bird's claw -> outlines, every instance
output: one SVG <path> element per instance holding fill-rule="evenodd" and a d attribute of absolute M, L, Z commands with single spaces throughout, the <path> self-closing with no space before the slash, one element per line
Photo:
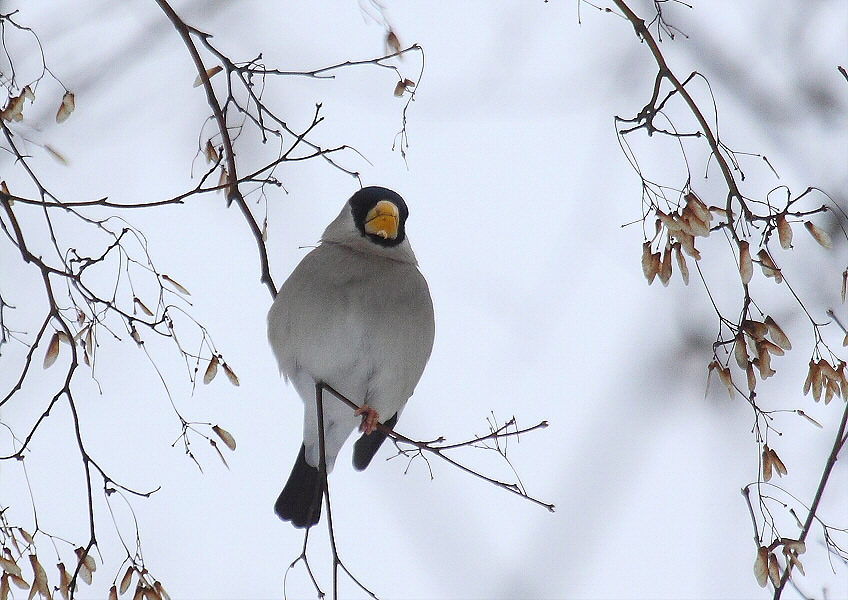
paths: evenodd
<path fill-rule="evenodd" d="M 357 416 L 362 416 L 362 421 L 360 425 L 359 430 L 367 435 L 372 433 L 376 428 L 376 427 L 379 422 L 379 415 L 377 411 L 366 404 L 364 404 L 353 413 Z"/>

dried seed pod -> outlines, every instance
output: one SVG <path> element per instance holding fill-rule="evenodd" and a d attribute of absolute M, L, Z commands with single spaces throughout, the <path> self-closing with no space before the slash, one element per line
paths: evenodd
<path fill-rule="evenodd" d="M 233 370 L 224 362 L 222 364 L 224 371 L 231 383 L 235 386 L 239 386 L 240 384 L 239 380 L 237 376 Z"/>
<path fill-rule="evenodd" d="M 687 207 L 691 209 L 694 215 L 701 221 L 708 226 L 711 222 L 713 218 L 709 208 L 699 199 L 695 193 L 691 191 L 684 196 L 687 203 Z"/>
<path fill-rule="evenodd" d="M 746 319 L 742 321 L 742 329 L 754 340 L 759 340 L 764 339 L 768 332 L 768 328 L 765 323 L 750 319 Z"/>
<path fill-rule="evenodd" d="M 402 97 L 405 92 L 414 87 L 415 83 L 411 80 L 407 79 L 402 79 L 404 80 L 398 81 L 394 89 L 393 95 L 396 97 Z"/>
<path fill-rule="evenodd" d="M 212 164 L 216 164 L 220 161 L 220 156 L 217 151 L 211 140 L 207 140 L 204 152 L 207 163 Z"/>
<path fill-rule="evenodd" d="M 24 101 L 27 97 L 26 90 L 30 90 L 28 85 L 21 94 L 10 99 L 7 105 L 0 113 L 0 118 L 8 122 L 15 121 L 20 121 L 24 118 L 22 113 L 24 105 Z"/>
<path fill-rule="evenodd" d="M 116 585 L 112 585 L 109 591 L 108 598 L 108 600 L 118 600 L 118 592 L 117 587 Z"/>
<path fill-rule="evenodd" d="M 17 528 L 17 529 L 26 542 L 30 545 L 34 545 L 34 539 L 32 535 L 24 529 L 20 527 Z"/>
<path fill-rule="evenodd" d="M 25 590 L 30 589 L 30 585 L 23 577 L 19 576 L 9 573 L 8 576 L 13 583 L 19 588 Z"/>
<path fill-rule="evenodd" d="M 754 370 L 754 365 L 749 362 L 746 366 L 746 373 L 747 381 L 749 392 L 754 392 L 756 385 L 756 378 Z"/>
<path fill-rule="evenodd" d="M 737 363 L 740 369 L 746 369 L 749 363 L 749 359 L 746 348 L 744 332 L 740 331 L 735 337 L 734 348 L 734 355 Z"/>
<path fill-rule="evenodd" d="M 782 538 L 781 542 L 785 548 L 794 552 L 798 554 L 804 554 L 806 551 L 806 546 L 805 541 L 786 538 Z"/>
<path fill-rule="evenodd" d="M 843 399 L 848 400 L 848 379 L 846 378 L 845 369 L 846 364 L 844 361 L 840 361 L 837 371 L 841 395 Z"/>
<path fill-rule="evenodd" d="M 811 422 L 812 424 L 821 429 L 824 427 L 814 419 L 805 413 L 803 410 L 798 409 L 794 412 L 800 416 L 801 416 Z"/>
<path fill-rule="evenodd" d="M 827 405 L 832 399 L 834 395 L 839 396 L 840 394 L 840 389 L 838 384 L 836 380 L 829 379 L 826 386 L 825 393 L 824 404 Z"/>
<path fill-rule="evenodd" d="M 7 600 L 11 592 L 9 581 L 9 575 L 5 572 L 0 578 L 0 600 Z"/>
<path fill-rule="evenodd" d="M 658 273 L 660 280 L 664 287 L 667 287 L 672 275 L 672 254 L 670 246 L 666 245 L 662 256 L 661 265 Z"/>
<path fill-rule="evenodd" d="M 92 581 L 92 574 L 96 569 L 96 564 L 93 557 L 88 554 L 84 548 L 80 547 L 75 549 L 75 553 L 79 562 L 79 568 L 78 573 L 85 583 L 90 585 Z"/>
<path fill-rule="evenodd" d="M 700 260 L 701 256 L 699 251 L 695 248 L 694 241 L 694 237 L 685 231 L 675 232 L 675 238 L 679 241 L 684 252 L 696 260 Z"/>
<path fill-rule="evenodd" d="M 145 587 L 144 589 L 143 596 L 144 600 L 162 600 L 156 591 L 151 587 Z"/>
<path fill-rule="evenodd" d="M 771 354 L 777 356 L 783 356 L 785 353 L 783 349 L 779 346 L 766 339 L 764 339 L 757 342 L 758 347 L 762 347 L 766 351 Z"/>
<path fill-rule="evenodd" d="M 777 283 L 781 283 L 783 279 L 780 269 L 774 263 L 766 249 L 761 249 L 758 253 L 758 257 L 763 274 L 768 278 L 774 278 Z"/>
<path fill-rule="evenodd" d="M 30 594 L 30 598 L 34 597 L 36 592 L 44 598 L 48 600 L 51 598 L 47 575 L 35 554 L 30 554 L 29 559 L 32 567 L 34 578 Z"/>
<path fill-rule="evenodd" d="M 83 560 L 87 569 L 93 573 L 97 570 L 97 563 L 94 558 L 91 554 L 86 554 Z"/>
<path fill-rule="evenodd" d="M 688 285 L 689 281 L 689 269 L 681 250 L 681 242 L 675 241 L 672 246 L 679 271 L 685 285 Z"/>
<path fill-rule="evenodd" d="M 743 240 L 739 242 L 739 271 L 743 284 L 747 285 L 750 281 L 753 273 L 753 264 L 750 252 L 749 242 Z"/>
<path fill-rule="evenodd" d="M 223 70 L 223 68 L 220 64 L 210 68 L 205 71 L 206 79 L 210 79 L 215 75 Z M 193 87 L 196 88 L 203 84 L 204 79 L 199 73 L 193 84 Z"/>
<path fill-rule="evenodd" d="M 846 293 L 848 293 L 848 268 L 843 272 L 842 276 L 841 299 L 844 304 L 846 300 Z M 847 343 L 842 345 L 848 345 Z"/>
<path fill-rule="evenodd" d="M 20 577 L 22 576 L 22 572 L 20 568 L 15 561 L 10 558 L 0 556 L 0 568 L 2 568 L 4 572 Z"/>
<path fill-rule="evenodd" d="M 784 546 L 784 553 L 788 561 L 793 567 L 797 567 L 801 574 L 805 576 L 805 571 L 803 565 L 798 557 L 793 553 L 787 551 Z"/>
<path fill-rule="evenodd" d="M 749 319 L 745 319 L 742 323 L 743 330 L 756 340 L 763 340 L 769 331 L 768 327 L 765 323 Z"/>
<path fill-rule="evenodd" d="M 92 358 L 95 350 L 94 333 L 94 327 L 90 325 L 87 328 L 85 339 L 85 348 L 84 359 L 86 364 L 90 364 L 90 358 Z"/>
<path fill-rule="evenodd" d="M 727 389 L 731 399 L 734 399 L 735 390 L 732 379 L 731 373 L 729 368 L 718 365 L 717 367 L 719 376 L 720 379 Z"/>
<path fill-rule="evenodd" d="M 45 143 L 42 148 L 47 151 L 49 155 L 63 165 L 66 166 L 69 164 L 67 158 L 61 153 L 50 145 Z"/>
<path fill-rule="evenodd" d="M 789 339 L 777 323 L 770 316 L 766 316 L 764 324 L 767 326 L 769 334 L 774 342 L 783 349 L 787 351 L 791 350 L 792 346 Z"/>
<path fill-rule="evenodd" d="M 226 468 L 229 469 L 229 466 L 223 454 L 214 439 L 209 438 L 210 445 L 214 448 L 220 459 Z"/>
<path fill-rule="evenodd" d="M 771 456 L 771 461 L 775 470 L 779 476 L 783 476 L 787 474 L 787 470 L 784 464 L 777 454 L 773 449 L 768 449 Z"/>
<path fill-rule="evenodd" d="M 651 249 L 651 241 L 645 241 L 642 246 L 642 257 L 641 262 L 643 273 L 649 284 L 650 285 L 657 273 L 653 269 L 653 261 Z"/>
<path fill-rule="evenodd" d="M 133 298 L 134 303 L 134 307 L 137 306 L 142 312 L 148 316 L 154 316 L 154 313 L 137 297 Z"/>
<path fill-rule="evenodd" d="M 160 275 L 163 280 L 167 282 L 178 292 L 184 295 L 188 296 L 192 295 L 190 293 L 186 288 L 169 276 L 165 274 Z"/>
<path fill-rule="evenodd" d="M 832 249 L 832 240 L 829 234 L 825 230 L 820 228 L 810 221 L 805 221 L 804 225 L 812 237 L 822 246 L 827 249 Z"/>
<path fill-rule="evenodd" d="M 127 569 L 124 575 L 121 580 L 119 587 L 119 592 L 122 596 L 126 592 L 131 584 L 132 578 L 134 571 L 133 567 L 131 566 L 127 568 Z"/>
<path fill-rule="evenodd" d="M 776 373 L 770 366 L 770 354 L 763 345 L 762 342 L 757 342 L 756 346 L 758 354 L 757 361 L 757 365 L 759 369 L 761 379 L 764 380 L 772 376 Z"/>
<path fill-rule="evenodd" d="M 55 117 L 56 123 L 63 123 L 71 114 L 75 107 L 75 101 L 74 94 L 68 91 L 63 96 L 62 102 Z"/>
<path fill-rule="evenodd" d="M 55 363 L 59 353 L 59 333 L 55 331 L 50 340 L 43 362 L 43 368 L 47 369 Z"/>
<path fill-rule="evenodd" d="M 824 359 L 820 359 L 818 362 L 819 367 L 823 375 L 829 379 L 839 380 L 839 376 L 837 372 L 831 364 Z"/>
<path fill-rule="evenodd" d="M 823 359 L 820 359 L 817 364 L 819 373 L 819 377 L 817 381 L 813 381 L 813 394 L 814 398 L 817 402 L 821 399 L 822 393 L 827 391 L 830 381 L 824 370 L 822 369 Z"/>
<path fill-rule="evenodd" d="M 772 456 L 769 448 L 766 444 L 763 448 L 761 456 L 762 462 L 763 479 L 766 483 L 772 478 L 773 468 Z"/>
<path fill-rule="evenodd" d="M 771 581 L 773 586 L 777 587 L 780 583 L 780 569 L 778 561 L 776 556 L 773 552 L 769 554 L 768 567 L 769 577 Z"/>
<path fill-rule="evenodd" d="M 683 223 L 682 223 L 676 219 L 674 214 L 669 215 L 658 209 L 657 208 L 656 214 L 661 223 L 667 228 L 670 233 L 675 233 L 683 229 Z"/>
<path fill-rule="evenodd" d="M 155 581 L 153 586 L 156 591 L 163 600 L 172 600 L 168 594 L 162 585 L 160 581 Z"/>
<path fill-rule="evenodd" d="M 792 248 L 792 237 L 793 235 L 791 227 L 788 222 L 785 214 L 782 214 L 777 217 L 777 227 L 780 244 L 782 248 L 787 249 Z"/>
<path fill-rule="evenodd" d="M 225 167 L 221 166 L 217 186 L 220 190 L 226 192 L 228 188 L 229 177 Z"/>
<path fill-rule="evenodd" d="M 660 273 L 662 266 L 662 261 L 660 251 L 652 254 L 651 258 L 652 260 L 652 268 L 655 273 L 658 274 Z"/>
<path fill-rule="evenodd" d="M 701 237 L 709 237 L 710 229 L 708 223 L 702 220 L 688 204 L 683 210 L 681 216 L 682 230 L 689 233 L 694 236 Z"/>
<path fill-rule="evenodd" d="M 760 587 L 765 587 L 768 582 L 768 578 L 769 568 L 768 570 L 769 552 L 765 546 L 759 546 L 753 569 L 755 577 Z"/>
<path fill-rule="evenodd" d="M 812 384 L 812 389 L 813 397 L 816 402 L 820 401 L 823 389 L 826 385 L 825 378 L 821 370 L 820 361 L 817 365 L 817 374 L 818 376 L 813 379 Z"/>
<path fill-rule="evenodd" d="M 728 214 L 726 209 L 724 208 L 713 205 L 708 207 L 710 212 L 715 214 L 717 217 L 722 218 L 729 222 Z"/>
<path fill-rule="evenodd" d="M 63 563 L 59 562 L 57 566 L 59 571 L 59 590 L 62 596 L 65 600 L 69 600 L 70 596 L 70 592 L 71 578 Z"/>
<path fill-rule="evenodd" d="M 389 30 L 386 35 L 385 43 L 388 51 L 387 54 L 396 54 L 400 53 L 401 49 L 401 45 L 399 39 L 393 30 Z"/>
<path fill-rule="evenodd" d="M 208 384 L 214 379 L 217 373 L 218 368 L 219 360 L 217 356 L 213 356 L 208 365 L 205 371 L 203 378 L 203 383 Z"/>
<path fill-rule="evenodd" d="M 236 442 L 233 436 L 229 432 L 222 428 L 217 425 L 213 425 L 212 429 L 215 433 L 225 444 L 231 451 L 235 451 L 236 447 Z"/>
<path fill-rule="evenodd" d="M 813 359 L 809 363 L 809 367 L 808 372 L 803 388 L 803 394 L 806 396 L 810 391 L 814 380 L 820 377 L 820 375 L 817 363 Z"/>

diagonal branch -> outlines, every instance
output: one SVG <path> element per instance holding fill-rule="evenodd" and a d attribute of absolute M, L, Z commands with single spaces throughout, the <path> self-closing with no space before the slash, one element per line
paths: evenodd
<path fill-rule="evenodd" d="M 697 121 L 721 170 L 724 179 L 729 191 L 727 203 L 727 209 L 730 214 L 731 200 L 737 198 L 747 216 L 749 212 L 732 172 L 731 168 L 722 152 L 721 145 L 718 139 L 717 133 L 713 132 L 703 113 L 684 85 L 669 67 L 655 39 L 650 32 L 645 21 L 633 12 L 623 0 L 612 0 L 615 4 L 633 26 L 637 36 L 647 44 L 659 70 L 655 86 L 653 100 L 657 98 L 660 78 L 665 78 L 670 82 L 676 92 L 680 94 Z"/>
<path fill-rule="evenodd" d="M 848 427 L 848 401 L 846 403 L 830 454 L 825 465 L 819 484 L 798 539 L 803 542 L 808 534 L 813 522 L 816 518 L 817 510 L 832 471 L 842 450 L 845 446 L 848 439 L 845 432 Z M 782 574 L 779 584 L 775 587 L 774 600 L 779 600 L 792 571 L 792 563 L 788 562 Z"/>
<path fill-rule="evenodd" d="M 263 242 L 262 230 L 255 219 L 238 187 L 238 179 L 233 143 L 227 127 L 226 118 L 216 96 L 201 56 L 192 38 L 192 30 L 178 15 L 166 0 L 155 0 L 178 32 L 191 56 L 206 94 L 207 102 L 211 109 L 223 142 L 225 155 L 227 163 L 227 176 L 228 180 L 227 193 L 228 205 L 234 201 L 239 207 L 257 243 L 261 267 L 260 283 L 265 284 L 272 296 L 276 296 L 277 289 L 273 281 L 270 271 L 270 266 L 266 248 Z"/>
<path fill-rule="evenodd" d="M 527 432 L 547 427 L 548 422 L 544 421 L 534 426 L 526 429 L 500 432 L 472 439 L 460 444 L 438 445 L 438 440 L 434 442 L 422 442 L 411 439 L 378 422 L 376 429 L 395 441 L 413 446 L 421 452 L 428 452 L 435 455 L 463 471 L 491 484 L 502 488 L 543 507 L 547 508 L 550 512 L 554 512 L 555 505 L 543 501 L 529 495 L 518 484 L 506 482 L 490 477 L 462 464 L 444 453 L 445 450 L 469 446 L 486 439 L 512 437 Z M 345 404 L 355 410 L 361 408 L 329 385 L 325 383 L 321 385 Z"/>

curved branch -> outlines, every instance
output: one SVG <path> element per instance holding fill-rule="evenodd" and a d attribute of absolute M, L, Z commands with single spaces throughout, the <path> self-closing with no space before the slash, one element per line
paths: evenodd
<path fill-rule="evenodd" d="M 661 79 L 666 78 L 681 96 L 698 122 L 715 158 L 720 168 L 729 191 L 727 206 L 728 213 L 730 213 L 732 199 L 736 197 L 747 216 L 748 211 L 741 193 L 733 176 L 731 168 L 721 151 L 722 147 L 717 136 L 712 130 L 701 110 L 684 85 L 668 66 L 657 42 L 650 32 L 645 21 L 635 14 L 623 0 L 613 0 L 614 4 L 619 8 L 633 27 L 637 36 L 647 44 L 659 69 L 654 89 L 653 101 L 657 99 Z"/>
<path fill-rule="evenodd" d="M 276 287 L 271 276 L 269 261 L 263 239 L 262 231 L 246 203 L 238 187 L 239 180 L 237 174 L 235 156 L 232 140 L 227 127 L 226 118 L 216 96 L 201 56 L 192 38 L 193 31 L 177 14 L 166 0 L 155 0 L 177 30 L 192 58 L 206 94 L 207 102 L 211 109 L 223 142 L 227 164 L 227 199 L 228 205 L 233 202 L 237 204 L 246 220 L 257 243 L 261 266 L 260 282 L 267 286 L 272 297 L 276 297 Z"/>

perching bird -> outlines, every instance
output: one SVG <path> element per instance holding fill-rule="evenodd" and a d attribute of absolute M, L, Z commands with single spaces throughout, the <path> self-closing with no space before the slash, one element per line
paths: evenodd
<path fill-rule="evenodd" d="M 405 232 L 408 209 L 401 195 L 383 187 L 365 187 L 354 194 L 323 234 L 320 245 L 306 255 L 281 288 L 268 314 L 268 337 L 283 376 L 291 381 L 304 402 L 303 444 L 286 485 L 275 503 L 275 513 L 299 528 L 310 527 L 319 521 L 322 501 L 322 484 L 318 469 L 320 453 L 317 414 L 316 383 L 327 384 L 361 407 L 356 412 L 325 390 L 322 396 L 327 474 L 332 468 L 340 449 L 360 421 L 361 436 L 354 446 L 353 465 L 358 471 L 366 468 L 387 435 L 374 430 L 378 421 L 392 429 L 422 375 L 434 341 L 434 317 L 431 296 Z"/>

